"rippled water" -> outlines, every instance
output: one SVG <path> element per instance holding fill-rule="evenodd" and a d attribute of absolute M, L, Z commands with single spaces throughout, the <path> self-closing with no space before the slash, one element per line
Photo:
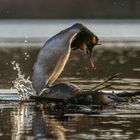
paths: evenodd
<path fill-rule="evenodd" d="M 54 114 L 45 110 L 40 110 L 36 109 L 34 103 L 14 103 L 10 106 L 7 102 L 7 107 L 1 108 L 0 117 L 0 139 L 4 139 L 8 140 L 12 139 L 14 140 L 25 139 L 29 140 L 34 139 L 39 139 L 54 140 L 58 139 L 63 140 L 79 140 L 83 139 L 87 140 L 102 139 L 113 139 L 120 140 L 131 139 L 129 140 L 136 139 L 140 139 L 140 130 L 139 126 L 140 112 L 135 106 L 135 110 L 133 107 L 121 109 L 112 109 L 105 110 L 99 115 L 95 115 L 73 114 L 63 114 L 63 112 L 59 111 Z M 6 102 L 5 105 L 6 107 Z"/>
<path fill-rule="evenodd" d="M 133 104 L 122 106 L 115 108 L 106 108 L 100 111 L 100 114 L 90 114 L 90 115 L 74 113 L 70 113 L 64 114 L 63 110 L 57 110 L 53 111 L 45 110 L 41 110 L 37 109 L 34 102 L 20 102 L 0 101 L 0 140 L 17 140 L 21 139 L 32 140 L 32 139 L 43 140 L 47 139 L 54 140 L 58 139 L 61 140 L 92 140 L 97 139 L 101 140 L 105 139 L 109 140 L 114 139 L 119 140 L 123 140 L 127 139 L 132 140 L 140 139 L 140 106 Z M 113 85 L 108 89 L 115 90 L 140 90 L 140 47 L 138 42 L 130 45 L 129 42 L 120 44 L 114 42 L 110 43 L 102 43 L 105 44 L 95 49 L 94 54 L 94 60 L 96 67 L 94 71 L 89 64 L 86 56 L 81 52 L 73 52 L 68 63 L 65 68 L 64 72 L 56 82 L 67 81 L 72 82 L 78 85 L 84 89 L 88 89 L 92 87 L 106 78 L 116 73 L 123 73 L 119 77 L 109 82 Z M 35 45 L 29 47 L 26 45 L 28 47 L 7 47 L 6 49 L 3 47 L 0 48 L 0 88 L 2 89 L 11 88 L 13 85 L 12 81 L 14 81 L 17 77 L 17 71 L 13 69 L 13 60 L 19 64 L 22 74 L 25 74 L 25 77 L 31 77 L 28 79 L 31 79 L 33 63 L 35 62 L 36 57 L 39 50 L 39 46 Z"/>

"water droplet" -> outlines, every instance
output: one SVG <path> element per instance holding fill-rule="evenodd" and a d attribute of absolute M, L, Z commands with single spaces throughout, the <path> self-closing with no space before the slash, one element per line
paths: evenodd
<path fill-rule="evenodd" d="M 21 100 L 28 100 L 31 95 L 34 95 L 35 97 L 36 93 L 33 88 L 32 83 L 29 79 L 31 78 L 29 77 L 25 78 L 25 76 L 26 75 L 22 74 L 19 63 L 14 62 L 13 65 L 14 65 L 13 69 L 17 71 L 17 77 L 13 82 L 12 80 L 13 86 L 13 88 L 16 88 L 18 90 L 19 94 Z"/>
<path fill-rule="evenodd" d="M 15 63 L 15 61 L 12 61 L 12 65 L 16 64 Z"/>

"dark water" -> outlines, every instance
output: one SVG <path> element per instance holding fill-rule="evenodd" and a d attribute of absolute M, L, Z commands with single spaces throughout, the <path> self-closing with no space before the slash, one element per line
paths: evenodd
<path fill-rule="evenodd" d="M 136 140 L 140 139 L 140 106 L 133 104 L 126 106 L 115 108 L 107 108 L 102 110 L 100 114 L 90 114 L 90 115 L 71 113 L 64 114 L 62 110 L 50 112 L 46 110 L 40 110 L 35 107 L 35 103 L 20 102 L 0 102 L 0 140 L 20 140 L 30 140 L 34 139 L 41 140 L 57 140 L 92 140 L 96 139 L 102 140 L 106 139 L 109 140 L 113 139 L 118 140 L 125 140 L 127 139 L 132 140 Z M 130 45 L 127 43 L 120 44 L 112 43 L 105 43 L 105 44 L 95 49 L 94 54 L 94 60 L 96 67 L 94 71 L 89 64 L 86 56 L 81 52 L 73 52 L 70 57 L 70 59 L 63 72 L 57 82 L 63 81 L 67 81 L 75 83 L 82 88 L 87 89 L 95 85 L 100 82 L 104 79 L 116 73 L 121 72 L 122 74 L 117 78 L 111 81 L 112 86 L 110 88 L 111 90 L 115 89 L 120 90 L 140 90 L 140 44 L 138 43 Z M 32 68 L 39 50 L 39 47 L 34 45 L 30 47 L 6 47 L 8 48 L 0 47 L 0 88 L 3 89 L 12 87 L 12 82 L 17 76 L 17 71 L 13 70 L 12 60 L 19 63 L 22 73 L 27 77 L 32 75 Z"/>

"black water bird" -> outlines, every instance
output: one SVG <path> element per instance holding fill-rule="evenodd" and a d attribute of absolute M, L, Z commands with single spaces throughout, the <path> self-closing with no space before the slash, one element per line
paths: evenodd
<path fill-rule="evenodd" d="M 125 98 L 117 96 L 116 94 L 112 93 L 105 93 L 101 91 L 96 91 L 87 90 L 85 91 L 81 89 L 77 85 L 70 83 L 58 83 L 47 89 L 43 92 L 41 96 L 49 100 L 49 99 L 52 100 L 53 98 L 55 102 L 55 99 L 59 101 L 60 100 L 58 99 L 63 100 L 69 103 L 80 104 L 84 105 L 97 104 L 102 106 L 107 105 L 111 105 L 115 103 L 126 102 Z"/>

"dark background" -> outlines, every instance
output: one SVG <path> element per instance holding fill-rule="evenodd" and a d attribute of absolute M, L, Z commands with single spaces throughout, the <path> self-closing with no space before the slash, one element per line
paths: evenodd
<path fill-rule="evenodd" d="M 140 0 L 0 0 L 0 18 L 98 18 L 126 18 L 140 18 Z"/>

